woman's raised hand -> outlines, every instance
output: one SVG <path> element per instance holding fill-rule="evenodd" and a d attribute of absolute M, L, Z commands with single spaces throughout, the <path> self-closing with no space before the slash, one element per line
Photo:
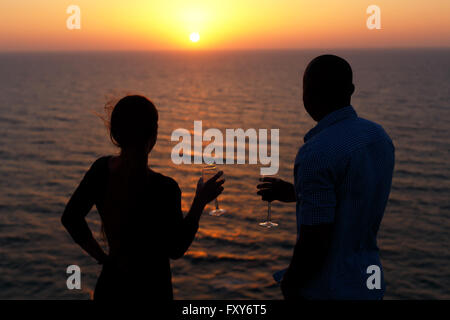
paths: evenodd
<path fill-rule="evenodd" d="M 218 179 L 223 175 L 223 171 L 220 171 L 211 178 L 205 182 L 201 177 L 197 184 L 196 194 L 195 197 L 201 204 L 205 205 L 210 202 L 216 198 L 222 193 L 224 189 L 223 185 L 225 181 L 224 179 Z"/>

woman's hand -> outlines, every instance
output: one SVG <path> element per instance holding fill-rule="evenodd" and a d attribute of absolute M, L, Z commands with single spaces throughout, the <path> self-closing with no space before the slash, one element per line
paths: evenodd
<path fill-rule="evenodd" d="M 195 198 L 200 204 L 204 206 L 213 200 L 222 193 L 224 189 L 223 185 L 225 181 L 224 179 L 218 179 L 223 175 L 223 171 L 219 171 L 219 172 L 207 181 L 205 183 L 201 177 L 197 184 L 197 186 Z"/>

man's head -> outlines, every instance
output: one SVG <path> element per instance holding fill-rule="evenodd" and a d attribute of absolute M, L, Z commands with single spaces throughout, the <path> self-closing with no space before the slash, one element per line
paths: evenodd
<path fill-rule="evenodd" d="M 309 115 L 316 121 L 320 121 L 323 117 L 332 112 L 343 107 L 350 105 L 352 95 L 354 90 L 352 69 L 346 60 L 334 55 L 323 55 L 317 57 L 310 62 L 305 71 L 303 81 L 303 98 L 304 106 Z"/>

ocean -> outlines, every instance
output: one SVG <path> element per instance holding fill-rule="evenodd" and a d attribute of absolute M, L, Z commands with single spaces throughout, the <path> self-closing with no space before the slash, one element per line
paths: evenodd
<path fill-rule="evenodd" d="M 304 135 L 314 124 L 302 107 L 302 74 L 308 62 L 321 53 L 335 53 L 347 59 L 353 67 L 356 90 L 351 103 L 360 116 L 381 124 L 392 138 L 396 148 L 396 164 L 391 195 L 379 233 L 379 245 L 387 284 L 386 299 L 450 299 L 450 254 L 449 245 L 450 223 L 450 49 L 412 49 L 380 50 L 339 50 L 118 52 L 0 53 L 0 299 L 89 299 L 101 268 L 75 244 L 59 222 L 66 203 L 87 169 L 99 156 L 117 153 L 98 114 L 103 114 L 105 104 L 130 93 L 143 94 L 156 103 L 160 114 L 158 141 L 148 160 L 151 168 L 176 179 L 183 193 L 183 212 L 189 210 L 202 165 L 173 164 L 170 153 L 176 143 L 171 141 L 171 133 L 178 128 L 185 128 L 193 132 L 194 120 L 203 120 L 203 129 L 251 128 L 280 129 L 280 177 L 293 182 L 293 162 Z M 219 197 L 220 206 L 228 210 L 226 215 L 219 217 L 203 215 L 196 239 L 184 257 L 171 262 L 175 299 L 282 299 L 280 290 L 271 275 L 289 264 L 296 237 L 295 204 L 273 203 L 273 219 L 280 227 L 266 231 L 257 225 L 265 218 L 267 206 L 256 194 L 261 165 L 222 165 L 227 180 L 225 192 Z M 68 290 L 66 268 L 73 264 L 79 265 L 82 272 L 82 290 Z M 100 240 L 100 218 L 94 209 L 88 216 L 89 224 Z M 149 225 L 148 232 L 158 227 Z M 142 274 L 148 278 L 159 275 Z"/>

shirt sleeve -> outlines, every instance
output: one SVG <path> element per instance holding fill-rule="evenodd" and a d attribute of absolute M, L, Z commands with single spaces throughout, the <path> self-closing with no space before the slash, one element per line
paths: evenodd
<path fill-rule="evenodd" d="M 332 172 L 332 168 L 326 157 L 318 155 L 308 155 L 299 161 L 296 165 L 296 181 L 297 209 L 299 210 L 300 224 L 309 225 L 313 225 L 333 223 L 335 218 L 336 198 L 335 185 Z"/>

